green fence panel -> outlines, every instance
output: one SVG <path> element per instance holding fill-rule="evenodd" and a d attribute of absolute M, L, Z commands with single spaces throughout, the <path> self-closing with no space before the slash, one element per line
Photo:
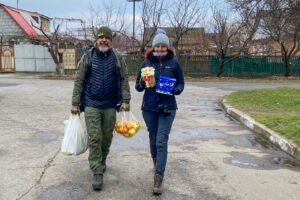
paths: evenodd
<path fill-rule="evenodd" d="M 247 57 L 241 56 L 229 62 L 224 65 L 222 75 L 284 75 L 286 70 L 283 62 L 281 57 L 261 57 L 257 56 L 253 57 Z M 296 57 L 291 61 L 290 70 L 290 75 L 294 75 L 299 76 L 300 72 L 300 57 Z M 217 74 L 218 72 L 220 60 L 216 57 L 212 57 L 210 67 L 211 65 L 211 71 L 210 69 L 211 74 Z M 225 61 L 231 58 L 227 57 L 226 56 Z"/>
<path fill-rule="evenodd" d="M 251 75 L 249 76 L 272 75 L 285 75 L 285 67 L 282 61 L 282 56 L 241 56 L 226 64 L 223 68 L 222 76 L 230 76 L 234 75 L 238 76 Z M 220 61 L 217 56 L 202 56 L 188 55 L 184 55 L 177 58 L 185 76 L 194 76 L 217 75 Z M 144 59 L 134 55 L 124 55 L 124 57 L 128 67 L 128 73 L 132 76 L 136 76 Z M 291 60 L 290 71 L 290 75 L 296 76 L 300 76 L 300 56 L 296 56 Z M 82 57 L 83 51 L 76 51 L 77 55 L 76 56 L 78 60 Z M 225 60 L 229 60 L 229 57 L 226 57 Z"/>
<path fill-rule="evenodd" d="M 125 61 L 127 65 L 128 70 L 128 74 L 132 76 L 136 76 L 140 68 L 142 60 L 137 58 L 139 57 L 135 56 L 125 56 Z"/>
<path fill-rule="evenodd" d="M 212 56 L 181 56 L 178 60 L 185 76 L 198 76 L 209 75 L 210 73 L 211 66 L 210 65 Z M 128 70 L 129 75 L 137 75 L 138 72 L 143 61 L 143 59 L 140 59 L 136 56 L 128 55 L 124 56 L 124 57 L 127 64 Z"/>
<path fill-rule="evenodd" d="M 277 56 L 268 57 L 254 56 L 241 56 L 227 63 L 223 68 L 223 72 L 222 75 L 226 76 L 230 76 L 234 75 L 239 76 L 244 76 L 277 75 L 285 75 L 285 67 L 282 61 L 282 58 Z M 215 75 L 218 73 L 219 63 L 220 63 L 219 59 L 215 56 L 180 56 L 178 60 L 185 76 L 194 76 Z M 138 72 L 143 61 L 144 60 L 135 56 L 128 55 L 124 57 L 126 61 L 128 67 L 129 75 L 133 75 L 136 76 Z M 300 57 L 296 57 L 291 60 L 290 71 L 290 75 L 300 76 Z M 225 60 L 229 60 L 229 57 L 226 57 Z"/>
<path fill-rule="evenodd" d="M 210 74 L 210 70 L 211 56 L 181 56 L 178 60 L 180 64 L 183 71 L 184 75 L 189 76 L 199 76 L 208 75 Z"/>

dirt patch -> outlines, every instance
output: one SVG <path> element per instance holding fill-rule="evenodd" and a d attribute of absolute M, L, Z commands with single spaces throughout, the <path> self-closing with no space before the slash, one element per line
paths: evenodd
<path fill-rule="evenodd" d="M 51 80 L 74 80 L 75 74 L 60 75 L 56 74 L 54 75 L 46 75 L 41 77 L 41 78 Z"/>

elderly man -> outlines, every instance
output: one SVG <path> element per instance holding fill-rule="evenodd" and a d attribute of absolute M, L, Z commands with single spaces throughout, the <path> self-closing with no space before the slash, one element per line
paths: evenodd
<path fill-rule="evenodd" d="M 98 30 L 96 42 L 94 46 L 86 50 L 79 63 L 79 68 L 76 74 L 72 100 L 72 105 L 71 114 L 80 114 L 81 111 L 85 111 L 85 119 L 87 127 L 87 131 L 89 136 L 89 162 L 90 168 L 93 172 L 94 176 L 94 183 L 92 184 L 94 191 L 99 191 L 102 189 L 103 179 L 103 174 L 106 169 L 106 160 L 112 140 L 114 127 L 116 120 L 116 111 L 122 110 L 129 111 L 130 107 L 130 91 L 128 81 L 128 76 L 126 64 L 117 51 L 112 48 L 112 31 L 107 27 L 102 27 Z"/>

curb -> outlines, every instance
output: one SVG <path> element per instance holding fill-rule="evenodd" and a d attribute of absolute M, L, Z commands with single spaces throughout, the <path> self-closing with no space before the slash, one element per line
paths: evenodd
<path fill-rule="evenodd" d="M 263 137 L 279 148 L 287 153 L 293 157 L 298 161 L 300 162 L 300 150 L 296 145 L 284 138 L 276 132 L 257 122 L 249 116 L 237 109 L 228 104 L 225 98 L 224 98 L 222 102 L 222 105 L 225 111 L 232 117 L 244 125 L 257 134 Z"/>

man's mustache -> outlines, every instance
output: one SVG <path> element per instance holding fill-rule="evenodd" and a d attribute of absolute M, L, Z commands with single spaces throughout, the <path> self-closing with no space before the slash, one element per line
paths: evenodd
<path fill-rule="evenodd" d="M 109 45 L 107 41 L 103 41 L 99 42 L 99 45 L 104 46 L 104 45 L 107 46 Z"/>

